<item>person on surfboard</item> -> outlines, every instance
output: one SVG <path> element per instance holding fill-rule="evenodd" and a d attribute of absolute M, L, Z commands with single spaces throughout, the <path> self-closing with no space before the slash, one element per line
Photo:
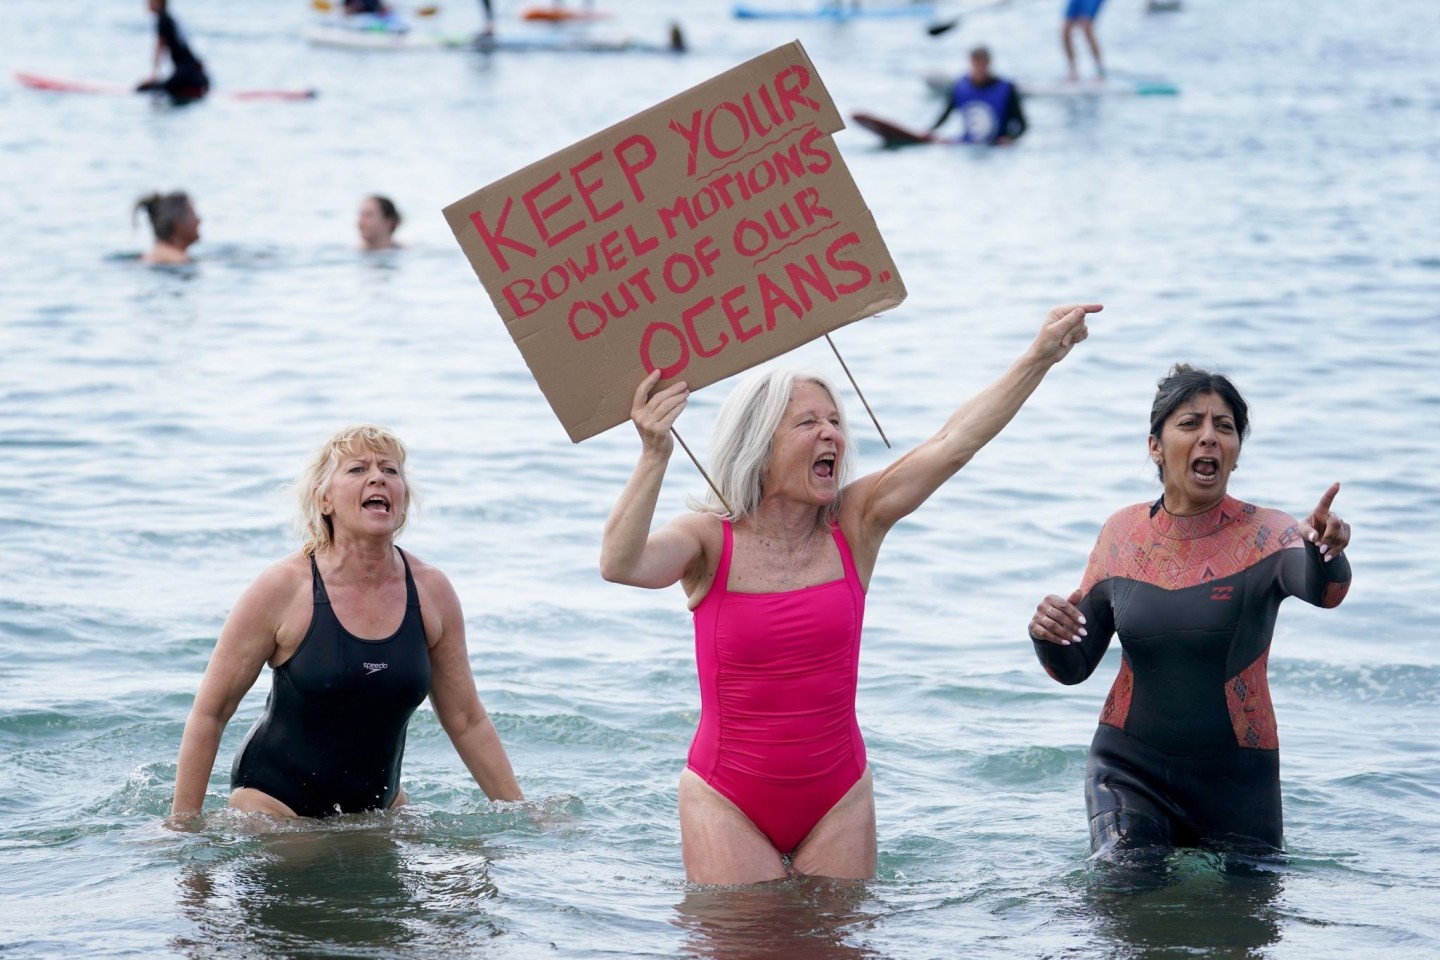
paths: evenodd
<path fill-rule="evenodd" d="M 190 47 L 174 18 L 169 13 L 167 0 L 147 0 L 149 10 L 157 16 L 157 39 L 151 76 L 136 87 L 137 92 L 165 92 L 176 105 L 203 99 L 209 89 L 209 81 L 202 63 Z M 167 52 L 172 64 L 172 74 L 161 82 L 159 75 L 162 59 Z"/>
<path fill-rule="evenodd" d="M 1089 47 L 1094 61 L 1097 79 L 1104 80 L 1105 76 L 1100 47 L 1094 29 L 1094 22 L 1099 13 L 1104 0 L 1068 0 L 1062 30 L 1062 45 L 1066 56 L 1068 69 L 1067 78 L 1073 82 L 1079 80 L 1073 40 L 1073 32 L 1078 29 L 1083 35 Z"/>
<path fill-rule="evenodd" d="M 952 88 L 944 111 L 931 127 L 932 132 L 939 129 L 954 111 L 959 111 L 964 126 L 960 142 L 1001 145 L 1012 143 L 1024 133 L 1028 125 L 1024 115 L 1019 92 L 1014 83 L 994 75 L 990 70 L 991 55 L 986 47 L 978 46 L 970 51 L 970 71 L 959 79 Z"/>

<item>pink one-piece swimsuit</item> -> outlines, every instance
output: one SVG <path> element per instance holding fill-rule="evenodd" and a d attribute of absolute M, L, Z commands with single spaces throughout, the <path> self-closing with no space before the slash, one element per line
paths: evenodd
<path fill-rule="evenodd" d="M 849 547 L 838 526 L 831 528 L 844 568 L 844 578 L 800 589 L 770 593 L 741 593 L 727 588 L 734 546 L 732 524 L 724 520 L 724 547 L 711 589 L 694 611 L 697 665 L 701 692 L 701 717 L 688 757 L 688 767 L 740 809 L 784 855 L 792 852 L 866 771 L 866 753 L 855 712 L 858 664 L 865 598 Z"/>

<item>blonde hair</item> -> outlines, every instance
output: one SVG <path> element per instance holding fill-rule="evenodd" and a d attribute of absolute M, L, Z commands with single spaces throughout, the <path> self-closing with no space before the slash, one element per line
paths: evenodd
<path fill-rule="evenodd" d="M 371 424 L 363 424 L 344 428 L 322 444 L 295 482 L 298 510 L 296 525 L 303 541 L 302 552 L 309 557 L 329 547 L 333 541 L 333 521 L 321 509 L 321 500 L 328 491 L 339 464 L 346 456 L 362 449 L 395 456 L 405 491 L 399 522 L 394 533 L 398 536 L 409 517 L 415 498 L 405 471 L 407 452 L 404 443 L 388 429 Z"/>
<path fill-rule="evenodd" d="M 837 488 L 842 492 L 853 467 L 853 448 L 848 424 L 837 390 L 827 379 L 817 373 L 793 370 L 770 370 L 751 375 L 732 391 L 721 406 L 711 437 L 709 456 L 711 479 L 730 508 L 729 519 L 736 520 L 756 511 L 763 495 L 762 478 L 772 454 L 773 439 L 797 382 L 811 382 L 825 390 L 838 411 L 839 430 L 844 440 L 844 453 L 835 467 Z M 714 490 L 708 490 L 703 498 L 691 498 L 690 505 L 694 510 L 727 516 L 726 508 Z M 840 512 L 841 495 L 827 507 L 827 520 L 835 520 Z"/>

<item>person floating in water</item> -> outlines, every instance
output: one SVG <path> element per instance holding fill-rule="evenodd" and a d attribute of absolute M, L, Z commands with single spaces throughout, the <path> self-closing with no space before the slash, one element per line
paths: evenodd
<path fill-rule="evenodd" d="M 953 111 L 958 110 L 964 126 L 960 142 L 1002 145 L 1012 143 L 1024 133 L 1028 126 L 1023 111 L 1020 94 L 1015 84 L 994 75 L 990 70 L 991 56 L 986 46 L 976 46 L 970 53 L 970 71 L 953 85 L 944 111 L 931 127 L 932 132 L 943 125 Z"/>
<path fill-rule="evenodd" d="M 370 195 L 363 200 L 358 213 L 357 226 L 361 241 L 361 249 L 368 252 L 395 249 L 399 249 L 401 245 L 394 241 L 393 235 L 402 221 L 401 215 L 394 203 L 387 197 L 380 195 Z"/>
<path fill-rule="evenodd" d="M 1159 501 L 1125 507 L 1105 521 L 1078 589 L 1066 597 L 1048 595 L 1037 607 L 1027 631 L 1046 673 L 1063 684 L 1079 684 L 1095 671 L 1115 633 L 1122 644 L 1121 663 L 1092 740 L 1084 779 L 1092 852 L 1102 860 L 1140 866 L 1160 860 L 1177 846 L 1252 854 L 1271 854 L 1282 846 L 1282 820 L 1277 727 L 1267 679 L 1268 658 L 1278 607 L 1290 595 L 1322 608 L 1337 607 L 1347 594 L 1352 576 L 1345 554 L 1351 527 L 1330 510 L 1341 485 L 1332 483 L 1305 520 L 1237 500 L 1226 492 L 1248 427 L 1248 406 L 1228 378 L 1180 363 L 1159 383 L 1150 418 L 1149 452 L 1164 488 Z"/>
<path fill-rule="evenodd" d="M 151 77 L 137 86 L 137 92 L 164 92 L 177 104 L 195 101 L 204 97 L 209 89 L 209 81 L 202 63 L 190 47 L 174 18 L 169 13 L 167 0 L 147 0 L 149 10 L 157 16 L 157 40 Z M 166 80 L 158 80 L 163 57 L 168 53 L 172 65 L 172 73 Z"/>
<path fill-rule="evenodd" d="M 179 191 L 166 194 L 152 193 L 138 200 L 133 213 L 145 210 L 154 232 L 154 244 L 141 258 L 143 263 L 154 265 L 176 265 L 190 262 L 188 248 L 198 241 L 200 220 L 187 194 Z"/>

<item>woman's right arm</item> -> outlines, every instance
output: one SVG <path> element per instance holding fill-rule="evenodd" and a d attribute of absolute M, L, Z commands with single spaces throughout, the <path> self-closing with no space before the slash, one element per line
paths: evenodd
<path fill-rule="evenodd" d="M 1090 676 L 1102 660 L 1116 629 L 1113 571 L 1105 558 L 1113 554 L 1110 548 L 1114 535 L 1113 516 L 1103 527 L 1091 552 L 1080 586 L 1067 597 L 1049 595 L 1039 603 L 1027 629 L 1037 657 L 1048 674 L 1059 683 L 1070 685 L 1080 683 Z"/>
<path fill-rule="evenodd" d="M 294 588 L 280 563 L 266 571 L 246 590 L 227 619 L 203 677 L 182 736 L 171 817 L 189 817 L 200 813 L 223 731 L 242 698 L 253 685 L 265 663 L 275 654 L 279 626 Z"/>
<path fill-rule="evenodd" d="M 1080 683 L 1092 674 L 1103 658 L 1114 632 L 1114 623 L 1105 583 L 1100 583 L 1088 593 L 1078 589 L 1065 598 L 1054 595 L 1047 596 L 1038 605 L 1030 623 L 1028 632 L 1038 658 L 1048 674 L 1058 682 L 1068 685 Z"/>
<path fill-rule="evenodd" d="M 652 534 L 651 528 L 661 486 L 673 447 L 670 430 L 686 404 L 689 392 L 686 384 L 680 381 L 650 395 L 661 374 L 654 370 L 637 388 L 632 406 L 632 419 L 643 443 L 639 461 L 605 525 L 600 561 L 601 575 L 608 581 L 649 588 L 664 588 L 679 582 L 703 555 L 703 546 L 691 517 L 681 517 Z"/>

